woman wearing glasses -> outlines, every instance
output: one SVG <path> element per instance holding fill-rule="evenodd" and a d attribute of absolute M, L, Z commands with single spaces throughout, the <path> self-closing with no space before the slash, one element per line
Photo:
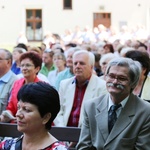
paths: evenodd
<path fill-rule="evenodd" d="M 37 76 L 38 73 L 41 68 L 42 63 L 42 59 L 37 53 L 33 52 L 25 52 L 27 53 L 22 54 L 20 58 L 20 65 L 21 71 L 23 75 L 23 78 L 20 79 L 15 82 L 13 86 L 9 100 L 8 107 L 7 105 L 6 111 L 4 111 L 0 117 L 0 121 L 3 122 L 8 122 L 13 121 L 15 120 L 15 116 L 17 111 L 17 101 L 18 103 L 17 94 L 18 92 L 23 85 L 33 82 L 37 82 L 40 81 Z"/>

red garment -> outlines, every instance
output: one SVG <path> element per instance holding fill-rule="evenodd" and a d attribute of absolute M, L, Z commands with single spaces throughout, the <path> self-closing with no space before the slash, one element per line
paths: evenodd
<path fill-rule="evenodd" d="M 86 83 L 85 85 L 81 86 L 83 87 L 78 87 L 76 84 L 76 88 L 74 97 L 74 101 L 72 109 L 70 115 L 67 126 L 71 126 L 78 127 L 78 124 L 80 115 L 80 111 L 84 95 L 87 85 Z"/>
<path fill-rule="evenodd" d="M 14 83 L 11 93 L 8 105 L 6 109 L 7 110 L 11 111 L 14 116 L 16 115 L 17 109 L 17 105 L 18 101 L 17 98 L 17 94 L 20 89 L 25 83 L 25 78 L 22 78 L 18 80 L 14 82 Z M 40 80 L 36 77 L 34 81 L 35 82 L 39 82 Z"/>

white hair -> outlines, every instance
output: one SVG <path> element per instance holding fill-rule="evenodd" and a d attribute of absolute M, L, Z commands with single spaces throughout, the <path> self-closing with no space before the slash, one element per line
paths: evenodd
<path fill-rule="evenodd" d="M 124 57 L 127 52 L 129 51 L 136 50 L 134 48 L 130 47 L 126 47 L 122 48 L 120 52 L 120 56 Z"/>
<path fill-rule="evenodd" d="M 75 56 L 79 54 L 84 54 L 88 55 L 89 59 L 89 63 L 93 68 L 95 64 L 95 57 L 93 53 L 86 50 L 78 50 L 80 51 L 76 51 L 73 55 L 73 60 Z"/>
<path fill-rule="evenodd" d="M 106 53 L 108 54 L 104 54 L 101 58 L 99 62 L 100 66 L 101 66 L 103 62 L 105 62 L 108 58 L 110 60 L 116 57 L 118 57 L 113 53 Z"/>

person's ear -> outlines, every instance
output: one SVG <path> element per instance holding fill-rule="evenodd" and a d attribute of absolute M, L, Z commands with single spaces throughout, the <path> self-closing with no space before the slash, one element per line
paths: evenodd
<path fill-rule="evenodd" d="M 7 62 L 8 65 L 12 64 L 12 63 L 11 59 L 8 59 Z"/>
<path fill-rule="evenodd" d="M 43 120 L 43 124 L 45 124 L 49 121 L 51 117 L 51 113 L 48 113 L 44 115 Z"/>
<path fill-rule="evenodd" d="M 142 73 L 144 76 L 147 70 L 146 68 L 142 67 Z"/>
<path fill-rule="evenodd" d="M 40 71 L 40 67 L 39 66 L 34 69 L 36 69 L 36 73 L 38 73 Z"/>

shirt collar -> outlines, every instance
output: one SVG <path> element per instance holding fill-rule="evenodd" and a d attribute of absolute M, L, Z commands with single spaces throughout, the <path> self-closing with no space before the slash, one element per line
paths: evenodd
<path fill-rule="evenodd" d="M 123 100 L 122 100 L 120 104 L 123 105 L 120 107 L 124 108 L 125 105 L 128 100 L 129 96 L 128 96 Z M 113 104 L 114 106 L 113 100 L 112 102 L 111 98 L 109 93 L 109 100 L 108 111 Z"/>
<path fill-rule="evenodd" d="M 72 82 L 73 85 L 75 82 L 76 86 L 78 83 L 77 78 L 76 80 L 76 76 Z M 86 80 L 83 85 L 86 85 L 87 86 L 89 82 L 90 78 Z"/>
<path fill-rule="evenodd" d="M 11 77 L 11 76 L 13 73 L 10 69 L 5 75 L 0 78 L 0 81 L 7 83 Z"/>

